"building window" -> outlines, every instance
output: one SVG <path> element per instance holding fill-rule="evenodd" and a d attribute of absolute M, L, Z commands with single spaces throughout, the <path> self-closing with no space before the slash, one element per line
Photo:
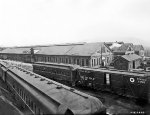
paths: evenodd
<path fill-rule="evenodd" d="M 99 65 L 98 61 L 99 61 L 97 57 L 97 65 Z"/>
<path fill-rule="evenodd" d="M 73 59 L 73 64 L 76 64 L 76 59 Z"/>
<path fill-rule="evenodd" d="M 68 63 L 68 59 L 66 57 L 66 63 Z"/>
<path fill-rule="evenodd" d="M 94 65 L 94 59 L 92 59 L 92 68 Z"/>
<path fill-rule="evenodd" d="M 94 58 L 94 67 L 96 64 L 96 60 Z"/>
<path fill-rule="evenodd" d="M 57 64 L 57 58 L 56 56 L 55 61 Z"/>
<path fill-rule="evenodd" d="M 90 65 L 89 64 L 89 62 L 87 58 L 86 60 L 86 66 Z"/>
<path fill-rule="evenodd" d="M 109 63 L 109 57 L 107 57 L 107 63 Z"/>
<path fill-rule="evenodd" d="M 77 61 L 77 65 L 80 65 L 79 60 L 78 58 Z"/>
<path fill-rule="evenodd" d="M 84 59 L 82 59 L 82 66 L 84 66 Z"/>
<path fill-rule="evenodd" d="M 71 59 L 69 59 L 69 64 L 71 64 Z"/>

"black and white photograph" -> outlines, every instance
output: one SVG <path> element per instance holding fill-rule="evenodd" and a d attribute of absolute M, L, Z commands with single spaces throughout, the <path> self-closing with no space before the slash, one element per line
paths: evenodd
<path fill-rule="evenodd" d="M 0 0 L 0 115 L 150 115 L 150 0 Z"/>

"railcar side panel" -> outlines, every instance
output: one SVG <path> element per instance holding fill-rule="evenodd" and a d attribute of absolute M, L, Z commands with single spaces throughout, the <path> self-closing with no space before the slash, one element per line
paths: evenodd
<path fill-rule="evenodd" d="M 146 86 L 147 88 L 146 78 L 139 77 L 135 76 L 131 75 L 133 76 L 129 75 L 131 76 L 124 75 L 124 79 L 125 89 L 125 95 L 130 97 L 137 98 L 141 98 L 139 97 L 146 98 L 147 98 L 148 95 L 143 92 L 147 92 L 148 94 L 148 92 L 144 90 L 147 90 Z"/>
<path fill-rule="evenodd" d="M 121 74 L 113 74 L 112 72 L 111 77 L 111 88 L 113 92 L 117 94 L 122 95 L 124 94 L 124 87 L 125 89 L 123 75 Z"/>
<path fill-rule="evenodd" d="M 52 79 L 59 82 L 66 84 L 70 84 L 70 85 L 75 83 L 75 76 L 72 75 L 76 75 L 76 72 L 74 70 L 70 70 L 68 67 L 66 68 L 63 67 L 62 69 L 54 66 L 50 66 L 46 65 L 47 66 L 43 65 L 35 64 L 33 66 L 33 71 L 38 74 L 42 75 L 50 79 Z"/>
<path fill-rule="evenodd" d="M 105 73 L 97 71 L 93 72 L 94 74 L 94 80 L 93 84 L 95 89 L 101 90 L 104 91 L 105 89 L 105 80 L 104 75 Z"/>
<path fill-rule="evenodd" d="M 7 76 L 8 76 L 7 83 L 10 87 L 12 91 L 17 91 L 13 93 L 18 93 L 18 94 L 20 97 L 22 102 L 24 101 L 30 109 L 33 112 L 37 114 L 40 114 L 41 112 L 44 113 L 53 113 L 55 112 L 56 114 L 56 109 L 53 109 L 53 111 L 50 111 L 47 106 L 47 109 L 44 102 L 40 102 L 41 98 L 45 99 L 44 98 L 43 93 L 42 95 L 39 91 L 38 94 L 33 87 L 28 85 L 24 85 L 27 83 L 20 82 L 19 84 L 20 79 L 19 81 L 15 81 L 17 80 L 16 76 L 15 77 L 12 73 L 8 73 Z M 51 107 L 55 105 L 55 104 L 51 105 L 48 106 L 52 106 Z M 15 78 L 16 78 L 16 79 L 12 79 Z"/>

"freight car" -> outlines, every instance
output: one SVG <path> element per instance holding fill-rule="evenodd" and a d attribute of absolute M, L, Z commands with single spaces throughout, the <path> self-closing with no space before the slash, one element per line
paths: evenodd
<path fill-rule="evenodd" d="M 76 90 L 56 82 L 48 79 L 39 75 L 16 66 L 11 66 L 6 62 L 1 62 L 0 65 L 0 76 L 2 79 L 8 86 L 14 95 L 17 100 L 18 101 L 22 101 L 22 102 L 25 106 L 29 108 L 32 114 L 42 114 L 40 115 L 47 114 L 69 114 L 67 115 L 76 114 L 92 114 L 99 113 L 101 114 L 106 112 L 106 108 L 105 107 L 100 100 L 94 97 L 78 91 Z"/>
<path fill-rule="evenodd" d="M 78 84 L 83 86 L 92 88 L 98 90 L 107 91 L 111 92 L 128 97 L 134 98 L 139 100 L 142 101 L 142 100 L 150 103 L 150 74 L 146 72 L 132 72 L 113 70 L 103 69 L 99 69 L 83 68 L 81 67 L 77 69 L 80 81 L 79 79 Z"/>
<path fill-rule="evenodd" d="M 132 72 L 120 70 L 112 69 L 107 69 L 103 68 L 95 69 L 79 67 L 73 67 L 74 65 L 59 64 L 53 64 L 41 63 L 35 64 L 37 63 L 33 64 L 33 70 L 34 72 L 42 75 L 47 77 L 51 79 L 53 79 L 55 78 L 56 80 L 61 76 L 63 80 L 71 81 L 71 83 L 75 83 L 76 86 L 82 86 L 97 90 L 106 91 L 111 92 L 116 94 L 126 96 L 124 97 L 129 97 L 134 98 L 138 100 L 145 100 L 145 101 L 150 103 L 150 74 L 147 72 Z M 68 74 L 68 76 L 67 77 L 62 74 L 63 72 L 65 73 L 64 67 L 67 68 L 67 71 L 71 73 L 73 72 L 75 74 Z M 71 67 L 75 69 L 68 69 L 69 66 L 69 68 Z M 60 73 L 55 71 L 59 70 L 58 69 L 59 68 Z M 48 71 L 48 68 L 52 68 L 50 69 Z M 48 75 L 50 76 L 52 77 L 48 77 Z"/>
<path fill-rule="evenodd" d="M 42 75 L 48 78 L 62 83 L 68 85 L 74 86 L 75 84 L 78 80 L 77 72 L 76 69 L 80 66 L 76 65 L 66 64 L 59 63 L 55 63 L 41 62 L 37 62 L 33 64 L 33 72 L 37 73 L 38 74 Z"/>

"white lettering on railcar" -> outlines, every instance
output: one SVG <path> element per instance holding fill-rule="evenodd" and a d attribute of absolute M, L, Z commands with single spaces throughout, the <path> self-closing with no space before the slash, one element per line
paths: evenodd
<path fill-rule="evenodd" d="M 140 83 L 145 84 L 146 80 L 146 79 L 137 78 L 138 83 Z"/>

